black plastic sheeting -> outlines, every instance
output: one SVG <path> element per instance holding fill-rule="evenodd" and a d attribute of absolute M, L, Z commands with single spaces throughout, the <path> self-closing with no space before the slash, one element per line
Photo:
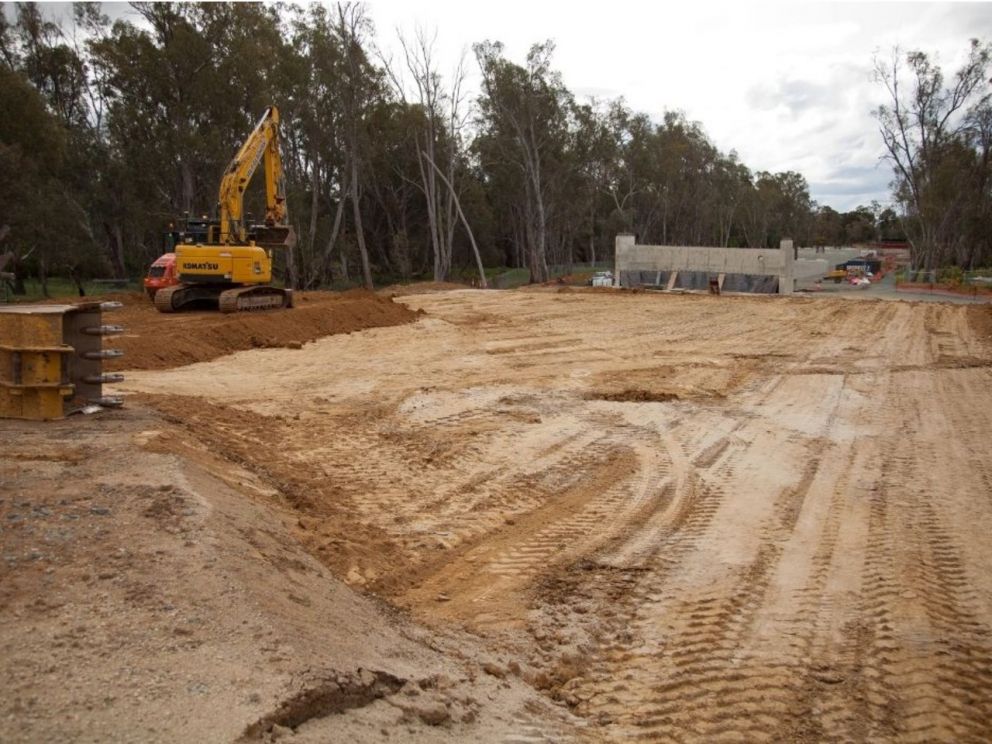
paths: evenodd
<path fill-rule="evenodd" d="M 731 292 L 777 294 L 779 290 L 779 282 L 778 277 L 773 276 L 725 273 L 722 291 Z M 620 275 L 621 287 L 644 287 L 666 289 L 671 273 L 666 271 L 622 271 Z M 706 272 L 680 271 L 673 289 L 709 290 L 709 279 L 716 279 L 719 275 Z"/>

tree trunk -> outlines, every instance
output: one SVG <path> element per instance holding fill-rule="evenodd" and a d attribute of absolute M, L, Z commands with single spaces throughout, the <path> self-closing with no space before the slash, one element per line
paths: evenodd
<path fill-rule="evenodd" d="M 342 244 L 339 257 L 340 260 L 341 272 L 342 277 L 345 283 L 350 283 L 351 279 L 350 278 L 349 267 L 346 249 L 344 244 Z"/>
<path fill-rule="evenodd" d="M 481 256 L 472 231 L 468 221 L 460 205 L 460 200 L 454 190 L 452 184 L 441 171 L 433 160 L 429 158 L 426 153 L 422 153 L 429 163 L 448 188 L 450 196 L 454 199 L 454 203 L 469 238 L 477 265 L 480 277 L 480 281 L 482 288 L 488 288 L 487 282 Z"/>
<path fill-rule="evenodd" d="M 425 163 L 433 164 L 434 143 L 430 125 L 425 134 L 425 149 L 421 150 L 419 146 L 419 136 L 415 136 L 415 141 L 418 146 L 418 167 L 420 171 L 427 211 L 428 225 L 433 255 L 433 279 L 437 282 L 445 281 L 448 277 L 450 263 L 445 263 L 444 249 L 442 244 L 443 232 L 439 223 L 437 189 L 434 167 L 425 167 Z"/>
<path fill-rule="evenodd" d="M 39 280 L 41 284 L 42 293 L 45 298 L 49 298 L 50 296 L 48 289 L 48 282 L 47 263 L 44 258 L 39 258 Z"/>
<path fill-rule="evenodd" d="M 194 177 L 191 165 L 186 158 L 182 158 L 180 163 L 181 177 L 181 211 L 192 213 L 195 194 Z"/>
<path fill-rule="evenodd" d="M 325 279 L 325 274 L 330 273 L 331 258 L 339 233 L 342 221 L 345 206 L 347 199 L 348 187 L 346 179 L 343 179 L 340 190 L 339 199 L 331 232 L 323 254 L 320 270 L 320 274 L 319 281 L 323 282 Z M 342 270 L 346 274 L 346 267 Z M 344 262 L 341 266 L 345 267 Z"/>
<path fill-rule="evenodd" d="M 70 278 L 76 286 L 78 294 L 81 298 L 86 296 L 84 285 L 78 272 L 75 267 L 69 267 L 68 271 Z"/>
<path fill-rule="evenodd" d="M 299 285 L 298 267 L 296 261 L 296 245 L 291 245 L 286 247 L 286 256 L 287 280 L 290 289 L 297 289 Z"/>
<path fill-rule="evenodd" d="M 12 287 L 13 294 L 17 296 L 23 296 L 27 294 L 23 274 L 19 267 L 20 257 L 17 253 L 11 253 L 11 258 L 6 270 L 13 274 Z"/>
<path fill-rule="evenodd" d="M 356 240 L 359 250 L 362 266 L 364 285 L 369 291 L 374 290 L 368 254 L 365 241 L 359 199 L 358 176 L 357 158 L 352 151 L 351 160 L 351 199 L 353 207 L 353 215 Z"/>
<path fill-rule="evenodd" d="M 319 171 L 318 162 L 316 158 L 312 166 L 311 187 L 311 196 L 310 215 L 308 235 L 308 250 L 311 263 L 317 261 L 316 238 L 319 209 Z M 310 270 L 304 273 L 309 274 Z"/>
<path fill-rule="evenodd" d="M 116 279 L 122 279 L 126 278 L 126 269 L 124 261 L 123 236 L 120 224 L 116 224 L 112 226 L 107 222 L 103 222 L 104 228 L 107 238 L 107 252 L 110 262 L 112 270 Z"/>

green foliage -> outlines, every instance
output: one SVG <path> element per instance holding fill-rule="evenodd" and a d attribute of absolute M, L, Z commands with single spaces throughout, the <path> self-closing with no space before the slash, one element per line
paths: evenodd
<path fill-rule="evenodd" d="M 954 266 L 950 266 L 939 269 L 937 276 L 938 283 L 947 284 L 953 286 L 959 286 L 963 283 L 964 277 L 964 272 L 960 267 Z"/>
<path fill-rule="evenodd" d="M 6 148 L 15 148 L 33 163 L 33 168 L 47 175 L 56 175 L 62 163 L 66 144 L 66 133 L 47 109 L 43 98 L 22 73 L 0 67 L 0 109 L 5 113 L 0 118 L 0 143 Z M 10 174 L 19 173 L 15 170 L 8 170 Z"/>
<path fill-rule="evenodd" d="M 51 277 L 44 286 L 39 280 L 30 277 L 24 281 L 24 295 L 13 295 L 5 298 L 0 291 L 0 299 L 12 302 L 32 302 L 48 298 L 75 299 L 79 297 L 79 286 L 72 280 L 62 277 Z M 123 286 L 117 284 L 101 283 L 83 280 L 82 283 L 86 298 L 98 298 L 102 295 L 113 293 L 143 291 L 140 282 L 133 281 Z M 45 292 L 47 286 L 47 296 Z"/>

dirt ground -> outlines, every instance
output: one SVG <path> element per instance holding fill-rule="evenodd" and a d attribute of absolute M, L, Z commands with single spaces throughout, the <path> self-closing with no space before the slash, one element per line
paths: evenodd
<path fill-rule="evenodd" d="M 107 369 L 163 369 L 209 360 L 238 351 L 256 348 L 298 348 L 304 343 L 326 336 L 377 327 L 413 322 L 418 316 L 406 306 L 392 301 L 388 293 L 378 294 L 361 290 L 353 290 L 343 293 L 319 292 L 296 292 L 294 312 L 265 312 L 226 314 L 209 311 L 187 312 L 177 316 L 159 313 L 142 293 L 122 293 L 99 296 L 100 300 L 121 302 L 124 307 L 105 314 L 105 322 L 124 326 L 124 332 L 109 344 L 124 351 L 124 356 L 109 363 Z"/>
<path fill-rule="evenodd" d="M 454 291 L 407 295 L 394 301 L 425 313 L 415 322 L 320 338 L 297 349 L 259 348 L 188 366 L 127 373 L 128 409 L 50 426 L 2 423 L 2 459 L 2 699 L 12 740 L 50 738 L 68 725 L 73 739 L 282 737 L 292 741 L 357 740 L 607 741 L 987 741 L 992 735 L 992 481 L 992 313 L 988 307 L 802 298 L 678 296 L 546 288 L 516 292 Z"/>

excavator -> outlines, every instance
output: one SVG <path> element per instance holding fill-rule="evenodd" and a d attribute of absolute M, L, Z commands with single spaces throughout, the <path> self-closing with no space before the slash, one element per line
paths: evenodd
<path fill-rule="evenodd" d="M 171 251 L 155 261 L 145 280 L 145 287 L 159 312 L 168 313 L 196 307 L 215 307 L 224 313 L 292 307 L 292 290 L 271 286 L 273 250 L 291 248 L 297 239 L 288 219 L 279 146 L 279 111 L 273 106 L 267 109 L 224 172 L 220 187 L 217 218 L 193 220 L 186 214 L 182 229 L 169 233 Z M 253 224 L 244 211 L 244 194 L 260 163 L 264 169 L 266 206 L 263 224 Z"/>

